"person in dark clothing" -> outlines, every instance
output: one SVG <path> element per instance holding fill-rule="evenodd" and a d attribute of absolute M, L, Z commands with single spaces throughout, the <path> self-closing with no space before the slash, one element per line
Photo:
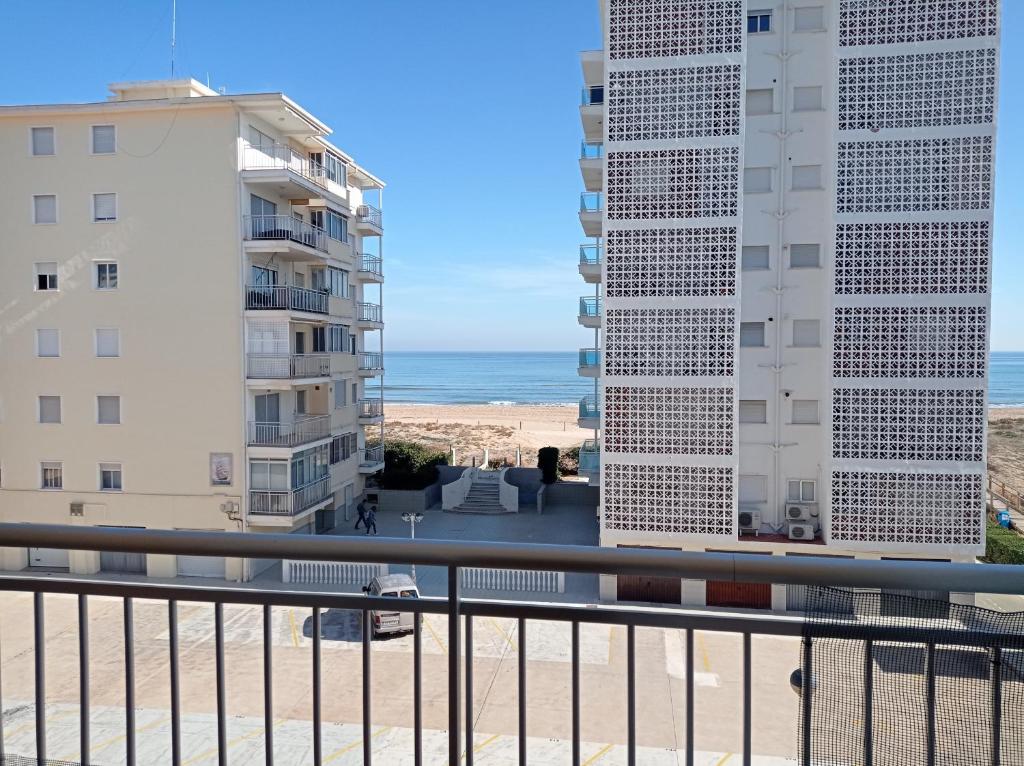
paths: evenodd
<path fill-rule="evenodd" d="M 365 517 L 366 534 L 369 535 L 372 527 L 373 535 L 377 535 L 377 530 L 375 521 L 376 519 L 376 506 L 371 506 Z"/>
<path fill-rule="evenodd" d="M 365 503 L 362 500 L 357 507 L 358 517 L 354 529 L 358 530 L 361 523 L 368 529 Z"/>

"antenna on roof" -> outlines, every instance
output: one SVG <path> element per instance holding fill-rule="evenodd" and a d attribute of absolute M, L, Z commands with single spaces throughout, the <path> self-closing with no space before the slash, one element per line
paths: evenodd
<path fill-rule="evenodd" d="M 172 14 L 170 59 L 171 73 L 171 77 L 173 78 L 175 74 L 175 57 L 176 35 L 176 0 L 172 0 Z"/>

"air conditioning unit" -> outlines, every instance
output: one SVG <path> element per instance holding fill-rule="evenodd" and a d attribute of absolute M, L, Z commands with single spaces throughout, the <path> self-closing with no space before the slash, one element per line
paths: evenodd
<path fill-rule="evenodd" d="M 361 217 L 365 217 L 369 215 L 369 207 L 366 205 L 359 205 L 357 208 L 357 215 Z"/>
<path fill-rule="evenodd" d="M 761 524 L 761 513 L 757 510 L 740 507 L 738 514 L 738 521 L 741 532 L 753 532 L 758 534 Z"/>
<path fill-rule="evenodd" d="M 810 521 L 813 517 L 817 516 L 817 504 L 813 503 L 787 503 L 785 509 L 785 518 L 787 522 L 803 522 Z"/>
<path fill-rule="evenodd" d="M 813 540 L 815 536 L 815 532 L 814 525 L 810 523 L 791 523 L 788 529 L 788 537 L 792 540 Z"/>

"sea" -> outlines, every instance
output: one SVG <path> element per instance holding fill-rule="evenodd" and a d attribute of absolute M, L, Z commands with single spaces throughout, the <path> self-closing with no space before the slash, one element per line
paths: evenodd
<path fill-rule="evenodd" d="M 428 404 L 576 404 L 580 398 L 594 390 L 594 381 L 577 375 L 578 351 L 565 352 L 387 352 L 386 357 L 385 400 L 397 403 Z M 1024 406 L 1024 352 L 992 352 L 990 362 L 990 404 L 994 406 Z"/>

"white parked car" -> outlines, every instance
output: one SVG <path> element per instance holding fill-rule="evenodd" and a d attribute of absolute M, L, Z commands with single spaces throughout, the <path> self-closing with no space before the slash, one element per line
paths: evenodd
<path fill-rule="evenodd" d="M 420 598 L 418 588 L 410 576 L 403 574 L 375 576 L 363 590 L 369 596 L 412 598 Z M 381 635 L 404 632 L 412 632 L 414 629 L 416 614 L 409 612 L 371 610 L 370 614 L 372 635 L 375 638 Z"/>

